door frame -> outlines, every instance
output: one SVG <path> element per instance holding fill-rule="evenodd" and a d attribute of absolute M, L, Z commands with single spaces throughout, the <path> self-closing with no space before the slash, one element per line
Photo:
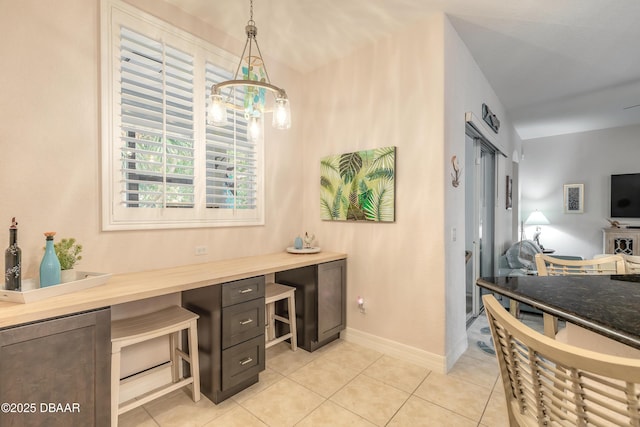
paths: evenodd
<path fill-rule="evenodd" d="M 465 116 L 465 147 L 466 145 L 466 137 L 473 139 L 473 161 L 474 169 L 473 174 L 474 178 L 473 195 L 473 208 L 472 213 L 473 217 L 472 236 L 473 249 L 472 259 L 472 280 L 475 282 L 479 276 L 480 269 L 479 244 L 479 215 L 478 210 L 480 193 L 479 189 L 482 184 L 480 158 L 483 145 L 492 150 L 494 155 L 493 170 L 493 213 L 492 236 L 493 241 L 492 266 L 494 275 L 498 267 L 498 254 L 496 245 L 497 239 L 496 215 L 498 211 L 499 165 L 499 155 L 506 156 L 504 150 L 486 129 L 482 122 L 478 120 L 473 113 L 467 112 Z M 477 286 L 472 286 L 472 310 L 467 314 L 467 324 L 482 312 L 480 289 Z M 465 206 L 465 216 L 469 211 Z M 469 199 L 465 196 L 465 201 Z"/>

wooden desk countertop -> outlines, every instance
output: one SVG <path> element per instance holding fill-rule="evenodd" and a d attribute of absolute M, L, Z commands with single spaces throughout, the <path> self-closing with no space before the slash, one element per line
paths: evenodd
<path fill-rule="evenodd" d="M 314 254 L 291 254 L 284 252 L 271 254 L 247 257 L 147 271 L 113 275 L 106 284 L 85 290 L 25 304 L 6 302 L 0 302 L 0 327 L 6 327 L 75 313 L 179 292 L 183 291 L 276 272 L 348 258 L 346 254 L 331 252 L 322 252 Z"/>

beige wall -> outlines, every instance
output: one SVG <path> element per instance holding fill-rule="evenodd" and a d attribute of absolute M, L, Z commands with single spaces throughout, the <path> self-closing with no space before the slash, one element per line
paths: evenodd
<path fill-rule="evenodd" d="M 349 253 L 347 314 L 349 327 L 348 334 L 381 346 L 409 346 L 419 361 L 436 364 L 439 360 L 429 357 L 437 354 L 448 369 L 466 348 L 465 307 L 464 225 L 465 213 L 464 184 L 455 189 L 450 183 L 450 157 L 456 154 L 464 165 L 465 147 L 465 112 L 472 112 L 480 119 L 483 101 L 489 104 L 502 120 L 502 128 L 494 141 L 509 153 L 518 141 L 503 107 L 466 47 L 444 15 L 436 14 L 412 28 L 366 47 L 307 76 L 312 92 L 306 95 L 304 131 L 305 151 L 305 226 L 321 238 L 323 245 Z M 391 225 L 319 221 L 319 159 L 327 155 L 389 145 L 397 145 L 396 222 Z M 511 173 L 511 158 L 499 157 L 498 162 L 498 196 L 496 212 L 498 227 L 495 246 L 500 247 L 512 238 L 510 227 L 512 212 L 504 209 L 504 176 Z M 359 312 L 356 301 L 358 296 L 365 297 L 366 315 Z M 454 227 L 458 236 L 455 242 L 450 238 Z"/>
<path fill-rule="evenodd" d="M 19 221 L 19 244 L 22 249 L 25 277 L 37 276 L 44 243 L 43 231 L 56 230 L 58 237 L 76 237 L 84 246 L 84 258 L 77 268 L 89 271 L 117 273 L 278 251 L 286 247 L 302 227 L 301 184 L 301 106 L 298 74 L 269 60 L 269 71 L 274 80 L 285 86 L 292 100 L 293 127 L 288 133 L 267 128 L 266 165 L 266 225 L 261 227 L 244 227 L 114 232 L 102 232 L 100 220 L 100 133 L 99 36 L 100 4 L 98 0 L 16 1 L 0 0 L 0 56 L 2 63 L 0 74 L 0 145 L 2 156 L 0 171 L 0 237 L 8 244 L 8 228 L 12 215 Z M 230 39 L 208 28 L 200 22 L 161 2 L 147 0 L 130 2 L 142 8 L 154 7 L 154 13 L 199 36 L 236 52 L 242 48 L 242 41 Z M 208 246 L 209 256 L 194 256 L 195 246 Z"/>
<path fill-rule="evenodd" d="M 445 258 L 443 237 L 444 205 L 443 132 L 443 17 L 434 16 L 425 23 L 396 36 L 381 40 L 340 61 L 331 64 L 307 76 L 309 89 L 304 107 L 305 171 L 305 228 L 313 230 L 320 239 L 323 246 L 349 253 L 347 315 L 349 328 L 442 356 L 445 350 L 444 323 L 444 272 Z M 396 223 L 385 224 L 319 221 L 319 161 L 323 156 L 385 146 L 396 146 Z M 366 315 L 359 312 L 356 302 L 358 296 L 365 297 Z"/>

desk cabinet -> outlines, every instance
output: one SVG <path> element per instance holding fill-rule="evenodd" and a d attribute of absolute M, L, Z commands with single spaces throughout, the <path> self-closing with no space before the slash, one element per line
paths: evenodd
<path fill-rule="evenodd" d="M 310 352 L 338 338 L 340 332 L 346 328 L 346 260 L 339 260 L 280 272 L 275 275 L 276 282 L 295 287 L 297 339 L 298 346 Z M 286 312 L 286 301 L 281 301 L 282 304 L 276 304 L 276 312 Z"/>
<path fill-rule="evenodd" d="M 198 337 L 200 366 L 201 390 L 213 403 L 218 403 L 258 381 L 258 373 L 265 369 L 265 349 L 264 335 L 265 325 L 264 276 L 255 277 L 182 292 L 182 303 L 184 307 L 200 315 L 198 322 Z"/>
<path fill-rule="evenodd" d="M 0 330 L 0 402 L 9 404 L 9 412 L 5 412 L 5 406 L 0 414 L 0 425 L 25 427 L 36 426 L 85 427 L 110 425 L 110 309 L 107 308 L 8 328 Z"/>

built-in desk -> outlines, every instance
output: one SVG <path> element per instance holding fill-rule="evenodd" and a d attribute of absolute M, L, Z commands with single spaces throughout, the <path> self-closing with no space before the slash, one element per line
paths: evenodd
<path fill-rule="evenodd" d="M 0 302 L 0 328 L 67 315 L 84 311 L 160 296 L 251 277 L 273 273 L 347 258 L 346 254 L 331 252 L 322 252 L 315 254 L 291 254 L 283 252 L 278 253 L 225 260 L 142 272 L 119 274 L 112 276 L 106 284 L 86 290 L 26 304 Z"/>
<path fill-rule="evenodd" d="M 26 304 L 0 302 L 0 402 L 10 404 L 0 414 L 0 425 L 41 426 L 103 426 L 109 424 L 109 408 L 110 312 L 111 306 L 172 294 L 208 288 L 217 296 L 226 288 L 233 288 L 234 284 L 253 278 L 294 269 L 345 260 L 346 254 L 327 252 L 300 255 L 283 252 L 150 271 L 113 275 L 106 284 L 93 288 Z M 251 381 L 242 379 L 232 390 L 226 390 L 223 399 Z"/>

